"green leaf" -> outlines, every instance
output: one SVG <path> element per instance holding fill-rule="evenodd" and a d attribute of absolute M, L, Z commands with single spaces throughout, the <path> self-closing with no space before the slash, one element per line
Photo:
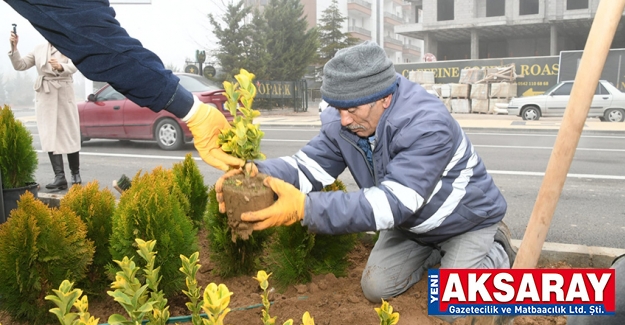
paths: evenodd
<path fill-rule="evenodd" d="M 119 314 L 114 314 L 108 317 L 108 324 L 113 325 L 119 324 L 121 325 L 132 324 L 132 322 L 128 320 L 123 316 Z"/>

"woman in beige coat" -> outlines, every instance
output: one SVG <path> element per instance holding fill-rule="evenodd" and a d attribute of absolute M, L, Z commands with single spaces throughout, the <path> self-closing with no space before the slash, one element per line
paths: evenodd
<path fill-rule="evenodd" d="M 48 152 L 55 176 L 54 181 L 45 188 L 62 190 L 67 188 L 67 182 L 64 171 L 62 154 L 67 154 L 71 175 L 71 184 L 81 184 L 81 178 L 79 172 L 79 152 L 81 148 L 79 116 L 75 100 L 72 75 L 78 70 L 70 59 L 66 57 L 49 43 L 39 45 L 30 53 L 22 57 L 17 49 L 18 37 L 13 31 L 10 37 L 11 49 L 9 56 L 15 70 L 23 71 L 35 66 L 39 75 L 33 88 L 36 92 L 35 103 L 36 115 L 42 150 Z"/>

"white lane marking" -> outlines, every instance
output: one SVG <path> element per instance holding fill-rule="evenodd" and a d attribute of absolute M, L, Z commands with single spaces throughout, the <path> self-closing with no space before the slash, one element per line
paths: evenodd
<path fill-rule="evenodd" d="M 185 156 L 171 156 L 149 155 L 127 154 L 103 153 L 85 152 L 81 150 L 80 155 L 86 156 L 109 157 L 137 158 L 148 159 L 159 159 L 180 160 L 184 160 Z M 609 180 L 625 180 L 625 176 L 611 175 L 583 174 L 574 174 L 570 173 L 566 176 L 570 178 L 604 179 Z M 542 177 L 546 173 L 542 172 L 514 171 L 492 170 L 487 170 L 491 174 L 496 175 L 529 176 L 537 176 Z M 47 155 L 47 153 L 37 149 L 38 153 Z M 201 161 L 201 158 L 197 157 L 193 157 L 194 160 Z"/>
<path fill-rule="evenodd" d="M 491 148 L 515 149 L 524 149 L 535 150 L 533 149 L 542 150 L 551 150 L 554 148 L 552 147 L 526 146 L 514 146 L 492 145 L 475 145 L 474 143 L 474 147 Z M 620 149 L 588 148 L 578 148 L 575 150 L 580 151 L 596 151 L 617 152 L 625 152 L 625 149 Z"/>
<path fill-rule="evenodd" d="M 625 180 L 625 176 L 611 175 L 584 174 L 579 174 L 569 173 L 566 178 L 580 178 L 595 179 L 618 180 Z M 498 174 L 502 175 L 525 176 L 537 176 L 541 177 L 546 174 L 543 172 L 538 172 L 516 171 L 489 170 L 488 169 L 488 173 L 494 175 Z"/>
<path fill-rule="evenodd" d="M 477 132 L 464 132 L 468 135 L 498 136 L 529 137 L 556 137 L 558 132 L 554 133 L 499 133 Z M 305 132 L 319 132 L 318 128 L 314 129 L 308 128 L 309 129 L 303 128 L 263 128 L 261 127 L 263 131 L 282 131 Z M 589 138 L 612 139 L 625 139 L 625 136 L 619 136 L 597 135 L 581 135 L 581 138 Z"/>
<path fill-rule="evenodd" d="M 489 135 L 498 136 L 513 136 L 517 137 L 521 136 L 532 137 L 556 137 L 558 133 L 523 133 L 519 134 L 509 133 L 495 133 L 473 132 L 464 132 L 468 135 L 482 135 L 491 136 Z M 582 138 L 595 138 L 618 139 L 625 139 L 625 136 L 613 136 L 591 135 L 581 135 Z"/>
<path fill-rule="evenodd" d="M 477 145 L 473 144 L 474 147 L 488 148 L 511 149 L 541 150 L 552 150 L 554 147 L 532 146 L 514 146 L 492 145 Z M 625 149 L 613 149 L 591 148 L 577 148 L 576 151 L 584 151 L 607 152 L 625 152 Z M 262 139 L 262 141 L 271 142 L 290 142 L 307 143 L 311 140 L 304 140 L 282 139 Z"/>

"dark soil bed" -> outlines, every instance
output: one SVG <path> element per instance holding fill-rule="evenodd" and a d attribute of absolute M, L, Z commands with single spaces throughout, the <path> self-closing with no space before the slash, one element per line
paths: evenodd
<path fill-rule="evenodd" d="M 310 284 L 289 287 L 284 293 L 274 292 L 270 316 L 277 316 L 276 324 L 282 324 L 289 318 L 293 319 L 295 324 L 301 324 L 301 317 L 305 311 L 309 311 L 317 325 L 343 324 L 358 325 L 378 325 L 379 321 L 374 308 L 381 306 L 367 301 L 360 290 L 360 277 L 367 260 L 372 244 L 360 242 L 350 254 L 350 268 L 347 277 L 337 278 L 332 275 L 315 276 Z M 260 291 L 257 281 L 250 276 L 222 279 L 211 274 L 212 265 L 209 261 L 207 249 L 206 233 L 204 229 L 199 235 L 200 241 L 200 263 L 202 267 L 198 275 L 198 280 L 203 289 L 209 282 L 224 283 L 233 294 L 229 306 L 232 310 L 225 319 L 225 323 L 238 325 L 261 324 L 261 308 L 252 306 L 261 304 Z M 389 300 L 394 310 L 400 313 L 399 324 L 425 324 L 449 324 L 427 314 L 427 284 L 425 278 L 400 296 Z M 113 313 L 125 314 L 123 310 L 110 296 L 98 301 L 90 299 L 89 308 L 90 313 L 100 319 L 98 323 L 106 323 L 109 315 Z M 515 318 L 514 325 L 539 324 L 566 325 L 566 317 L 524 316 Z M 170 309 L 172 316 L 181 316 L 190 315 L 185 305 L 186 297 L 181 294 L 169 299 Z M 5 314 L 0 313 L 0 323 L 7 325 L 16 324 Z M 466 324 L 462 318 L 453 323 L 459 325 Z M 567 267 L 560 265 L 554 265 L 554 267 Z M 269 278 L 270 288 L 273 281 Z"/>

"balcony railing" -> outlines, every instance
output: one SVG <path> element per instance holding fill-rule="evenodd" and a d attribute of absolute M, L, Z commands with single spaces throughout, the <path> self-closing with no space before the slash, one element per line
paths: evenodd
<path fill-rule="evenodd" d="M 384 12 L 384 16 L 399 22 L 404 22 L 403 18 L 395 14 L 388 12 Z"/>
<path fill-rule="evenodd" d="M 400 40 L 393 38 L 389 36 L 385 36 L 384 39 L 385 42 L 387 42 L 398 45 L 403 46 L 404 44 Z"/>
<path fill-rule="evenodd" d="M 404 44 L 403 47 L 402 52 L 404 55 L 411 56 L 421 56 L 421 48 L 417 46 L 409 44 Z"/>
<path fill-rule="evenodd" d="M 347 0 L 347 3 L 355 3 L 361 5 L 370 9 L 372 8 L 372 4 L 371 3 L 364 0 Z"/>
<path fill-rule="evenodd" d="M 371 31 L 361 27 L 353 26 L 348 26 L 348 32 L 352 32 L 359 33 L 364 35 L 371 36 Z"/>
<path fill-rule="evenodd" d="M 413 50 L 421 52 L 421 48 L 415 45 L 409 44 L 403 44 L 404 49 L 411 50 Z"/>

